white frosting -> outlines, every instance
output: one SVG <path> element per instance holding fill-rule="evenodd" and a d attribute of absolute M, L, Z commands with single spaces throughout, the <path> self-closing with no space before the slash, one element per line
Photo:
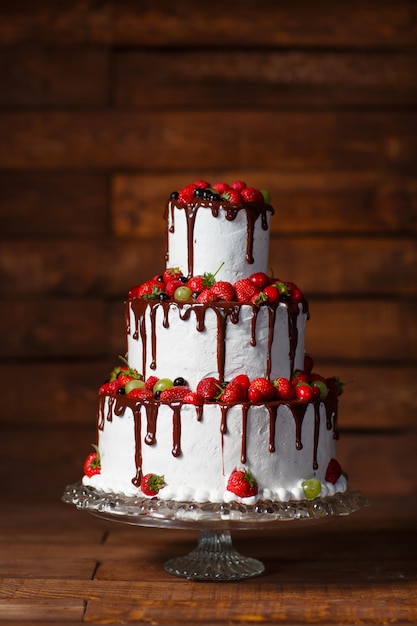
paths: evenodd
<path fill-rule="evenodd" d="M 334 485 L 325 481 L 326 467 L 335 454 L 334 428 L 328 428 L 329 417 L 322 402 L 319 406 L 319 429 L 313 403 L 308 404 L 303 418 L 283 402 L 275 413 L 264 405 L 235 405 L 226 410 L 216 403 L 204 404 L 201 415 L 194 405 L 184 404 L 177 412 L 170 406 L 158 403 L 149 409 L 121 396 L 102 396 L 99 402 L 98 443 L 101 460 L 101 472 L 89 478 L 84 476 L 83 483 L 101 490 L 132 495 L 143 495 L 133 480 L 150 473 L 164 476 L 165 485 L 158 494 L 160 498 L 179 501 L 216 502 L 240 500 L 237 496 L 227 490 L 228 479 L 233 470 L 243 466 L 249 469 L 258 482 L 258 496 L 242 499 L 252 505 L 258 498 L 285 501 L 305 499 L 302 481 L 314 477 L 321 482 L 321 496 L 330 495 L 346 489 L 346 480 L 342 475 Z M 152 375 L 162 378 L 184 377 L 193 391 L 202 378 L 212 376 L 229 381 L 237 374 L 247 374 L 249 378 L 291 376 L 293 369 L 303 369 L 305 327 L 307 316 L 302 304 L 298 304 L 298 316 L 285 303 L 258 307 L 248 304 L 236 305 L 234 309 L 222 304 L 210 306 L 168 303 L 131 300 L 126 303 L 127 339 L 127 355 L 130 366 L 141 372 L 145 379 Z M 202 206 L 185 208 L 170 202 L 167 212 L 167 267 L 180 267 L 184 273 L 196 275 L 215 271 L 223 264 L 215 279 L 234 282 L 257 272 L 268 272 L 269 221 L 270 207 L 236 208 L 202 202 Z M 299 435 L 303 446 L 296 445 Z M 175 445 L 180 448 L 173 454 Z"/>
<path fill-rule="evenodd" d="M 83 483 L 99 489 L 133 495 L 142 494 L 132 482 L 140 468 L 142 475 L 153 473 L 164 476 L 166 486 L 157 494 L 160 498 L 180 501 L 215 502 L 239 500 L 237 496 L 227 491 L 227 481 L 233 470 L 243 466 L 249 469 L 258 482 L 259 492 L 256 498 L 245 498 L 244 502 L 251 505 L 256 499 L 297 500 L 305 498 L 301 484 L 304 479 L 315 477 L 322 483 L 322 495 L 330 495 L 346 489 L 346 479 L 342 476 L 334 485 L 325 481 L 325 474 L 328 463 L 335 455 L 334 430 L 326 427 L 325 407 L 320 404 L 320 423 L 317 453 L 317 469 L 313 468 L 315 420 L 313 404 L 308 406 L 302 422 L 301 435 L 302 449 L 296 449 L 296 421 L 289 407 L 284 404 L 279 406 L 275 426 L 274 451 L 270 452 L 270 414 L 264 406 L 251 406 L 248 412 L 246 434 L 243 429 L 242 406 L 236 405 L 228 410 L 226 420 L 227 432 L 222 434 L 222 414 L 219 404 L 205 404 L 202 419 L 198 419 L 196 408 L 191 405 L 183 405 L 180 415 L 181 431 L 179 442 L 181 451 L 180 457 L 172 454 L 174 442 L 173 408 L 161 404 L 158 409 L 154 442 L 151 446 L 145 442 L 148 427 L 146 412 L 143 406 L 140 412 L 140 427 L 135 426 L 134 413 L 129 406 L 122 415 L 116 416 L 106 397 L 104 409 L 103 429 L 99 431 L 99 445 L 101 460 L 101 473 L 90 478 L 84 477 Z M 246 451 L 246 459 L 242 465 L 242 449 Z M 141 458 L 141 468 L 137 467 L 137 458 Z M 140 440 L 135 439 L 140 432 Z"/>
<path fill-rule="evenodd" d="M 196 214 L 193 231 L 192 250 L 188 250 L 188 239 L 187 216 L 186 210 L 177 206 L 172 201 L 169 205 L 167 222 L 168 228 L 167 267 L 180 267 L 186 274 L 191 260 L 190 253 L 193 257 L 192 275 L 202 275 L 206 272 L 215 273 L 219 266 L 223 263 L 222 267 L 216 275 L 216 279 L 233 283 L 238 280 L 257 272 L 268 272 L 269 239 L 269 222 L 270 212 L 266 211 L 266 217 L 268 229 L 263 230 L 261 215 L 254 224 L 253 243 L 253 263 L 248 263 L 246 256 L 246 251 L 248 236 L 248 222 L 246 210 L 239 210 L 233 220 L 226 219 L 227 211 L 227 204 L 220 206 L 218 216 L 214 218 L 209 203 L 205 206 L 200 206 Z M 170 232 L 173 226 L 175 232 Z"/>
<path fill-rule="evenodd" d="M 127 336 L 129 360 L 130 366 L 143 373 L 146 379 L 151 375 L 173 379 L 182 375 L 193 390 L 202 378 L 210 376 L 219 377 L 217 346 L 221 321 L 212 308 L 207 309 L 204 316 L 204 331 L 197 330 L 196 314 L 192 311 L 188 319 L 181 319 L 188 305 L 181 306 L 173 302 L 169 305 L 169 312 L 165 321 L 164 305 L 159 303 L 146 307 L 142 326 L 146 337 L 144 342 L 139 328 L 140 324 L 134 311 L 135 303 L 131 301 L 127 303 L 130 331 Z M 268 346 L 270 334 L 269 310 L 268 306 L 254 307 L 245 304 L 240 307 L 239 322 L 234 324 L 229 315 L 226 320 L 224 378 L 229 381 L 236 375 L 244 373 L 251 379 L 268 376 L 272 379 L 281 376 L 289 378 L 291 374 L 289 317 L 286 305 L 280 304 L 276 310 L 275 322 L 272 329 L 272 343 L 270 356 Z M 304 358 L 304 333 L 307 314 L 303 312 L 300 303 L 297 319 L 298 338 L 294 358 L 294 369 L 302 369 Z M 154 323 L 156 329 L 155 338 L 155 367 L 151 369 L 152 357 L 152 315 L 151 308 L 157 308 Z M 256 326 L 254 334 L 251 325 L 256 314 Z M 253 333 L 257 344 L 251 345 Z"/>

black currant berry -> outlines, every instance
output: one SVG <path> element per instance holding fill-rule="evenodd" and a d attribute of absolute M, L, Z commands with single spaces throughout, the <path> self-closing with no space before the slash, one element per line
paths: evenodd
<path fill-rule="evenodd" d="M 174 386 L 182 386 L 186 385 L 186 382 L 184 378 L 182 377 L 177 377 L 173 382 Z"/>

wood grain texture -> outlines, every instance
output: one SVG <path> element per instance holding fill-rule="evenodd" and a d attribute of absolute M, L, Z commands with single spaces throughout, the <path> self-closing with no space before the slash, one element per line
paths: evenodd
<path fill-rule="evenodd" d="M 127 0 L 98 3 L 88 0 L 75 4 L 69 0 L 63 0 L 58 4 L 52 0 L 43 0 L 34 5 L 30 0 L 19 0 L 11 5 L 3 3 L 0 7 L 0 38 L 6 45 L 36 43 L 70 45 L 96 44 L 134 46 L 167 46 L 252 47 L 283 46 L 381 47 L 388 46 L 400 47 L 415 46 L 417 36 L 413 0 L 399 0 L 394 3 L 369 0 L 365 2 L 344 0 L 336 4 L 320 0 L 313 5 L 306 0 L 296 3 L 267 1 L 254 12 L 253 4 L 249 0 L 228 3 L 227 7 L 219 0 L 201 6 L 188 0 L 179 0 L 173 5 L 167 0 L 145 1 L 138 4 Z"/>
<path fill-rule="evenodd" d="M 57 238 L 29 240 L 22 239 L 0 242 L 0 284 L 4 297 L 78 297 L 93 298 L 99 296 L 109 299 L 118 298 L 121 304 L 129 288 L 163 272 L 164 268 L 165 241 L 163 237 L 144 239 L 81 238 L 75 243 L 73 238 Z M 416 294 L 417 250 L 414 237 L 318 236 L 303 235 L 290 237 L 271 237 L 269 266 L 272 276 L 297 283 L 310 301 L 311 297 L 365 298 L 371 297 L 403 299 L 414 298 Z M 214 271 L 223 260 L 219 258 L 218 265 L 206 271 Z M 335 320 L 335 324 L 341 324 L 341 320 Z"/>
<path fill-rule="evenodd" d="M 209 107 L 214 110 L 227 108 L 264 110 L 273 107 L 305 107 L 307 98 L 310 110 L 319 107 L 328 110 L 335 107 L 412 106 L 416 104 L 417 92 L 414 79 L 417 68 L 417 55 L 413 52 L 389 52 L 285 50 L 263 51 L 245 49 L 234 51 L 195 50 L 191 56 L 187 50 L 140 51 L 119 52 L 115 58 L 115 98 L 118 106 L 147 109 L 151 106 L 157 109 L 194 108 Z"/>
<path fill-rule="evenodd" d="M 40 106 L 69 107 L 83 106 L 88 107 L 104 105 L 109 102 L 109 64 L 107 50 L 72 50 L 62 49 L 54 50 L 52 55 L 49 50 L 29 47 L 17 50 L 13 48 L 0 49 L 0 80 L 2 87 L 0 94 L 0 106 L 5 107 L 27 108 Z"/>
<path fill-rule="evenodd" d="M 393 172 L 400 171 L 410 174 L 415 171 L 415 163 L 417 156 L 416 124 L 417 116 L 415 112 L 392 113 L 388 112 L 337 112 L 237 111 L 233 113 L 213 111 L 185 112 L 137 113 L 119 110 L 103 112 L 5 112 L 0 118 L 0 133 L 9 150 L 0 152 L 0 167 L 14 171 L 21 171 L 25 169 L 52 170 L 67 168 L 78 170 L 91 169 L 105 171 L 110 169 L 129 168 L 158 172 L 169 169 L 178 172 L 197 167 L 202 171 L 208 168 L 228 169 L 232 167 L 243 171 L 256 165 L 261 169 L 321 170 L 326 169 L 350 169 L 358 171 L 369 168 L 370 163 L 376 168 Z"/>
<path fill-rule="evenodd" d="M 1 244 L 10 239 L 29 239 L 34 246 L 38 239 L 63 236 L 69 236 L 82 238 L 90 236 L 105 236 L 108 227 L 106 215 L 107 199 L 107 182 L 105 176 L 97 176 L 85 173 L 74 174 L 70 172 L 48 173 L 40 174 L 26 171 L 21 173 L 0 172 L 0 197 L 1 201 L 0 220 Z"/>

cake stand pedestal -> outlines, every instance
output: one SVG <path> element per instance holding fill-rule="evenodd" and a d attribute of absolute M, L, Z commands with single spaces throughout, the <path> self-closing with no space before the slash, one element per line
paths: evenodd
<path fill-rule="evenodd" d="M 235 502 L 227 503 L 197 503 L 168 501 L 156 498 L 128 497 L 117 494 L 104 492 L 77 483 L 67 486 L 62 497 L 63 501 L 104 519 L 141 526 L 196 530 L 200 531 L 198 544 L 189 554 L 169 559 L 165 564 L 165 569 L 171 574 L 191 580 L 212 581 L 236 581 L 260 575 L 265 569 L 263 563 L 256 559 L 241 555 L 233 546 L 231 535 L 232 530 L 268 529 L 275 528 L 278 522 L 291 521 L 318 521 L 354 513 L 368 504 L 366 498 L 359 492 L 349 487 L 346 492 L 327 497 L 310 500 L 284 502 L 260 501 L 250 506 Z"/>

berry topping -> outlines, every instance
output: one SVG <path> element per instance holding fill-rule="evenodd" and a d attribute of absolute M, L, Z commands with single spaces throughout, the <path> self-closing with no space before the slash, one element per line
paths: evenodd
<path fill-rule="evenodd" d="M 249 277 L 249 279 L 259 290 L 263 290 L 268 284 L 269 286 L 269 277 L 263 272 L 256 272 Z"/>
<path fill-rule="evenodd" d="M 305 382 L 300 382 L 296 385 L 295 389 L 295 393 L 297 398 L 305 402 L 308 402 L 312 400 L 314 396 L 314 391 L 310 384 L 309 384 Z"/>
<path fill-rule="evenodd" d="M 126 384 L 124 388 L 126 395 L 129 395 L 132 390 L 136 389 L 146 389 L 145 382 L 141 380 L 135 379 L 133 379 L 126 383 Z"/>
<path fill-rule="evenodd" d="M 198 180 L 194 182 L 194 187 L 200 189 L 204 189 L 210 187 L 210 183 L 204 180 Z"/>
<path fill-rule="evenodd" d="M 162 279 L 162 282 L 166 284 L 167 283 L 171 280 L 176 279 L 177 279 L 182 276 L 183 276 L 182 270 L 178 267 L 173 267 L 175 268 L 167 268 L 164 272 Z"/>
<path fill-rule="evenodd" d="M 239 191 L 231 188 L 224 192 L 221 196 L 221 198 L 232 204 L 241 204 L 242 202 L 242 197 Z"/>
<path fill-rule="evenodd" d="M 268 379 L 259 377 L 251 381 L 248 390 L 248 397 L 251 402 L 272 401 L 275 397 L 275 387 Z"/>
<path fill-rule="evenodd" d="M 273 383 L 276 390 L 276 395 L 278 399 L 283 400 L 290 400 L 295 398 L 295 390 L 294 386 L 291 381 L 284 377 L 280 377 L 275 379 Z"/>
<path fill-rule="evenodd" d="M 181 401 L 190 391 L 188 386 L 175 386 L 162 390 L 159 399 L 161 402 L 168 403 L 177 401 Z"/>
<path fill-rule="evenodd" d="M 152 473 L 149 473 L 142 477 L 140 484 L 140 488 L 143 493 L 148 496 L 153 496 L 157 495 L 160 490 L 165 486 L 164 476 L 160 476 Z"/>
<path fill-rule="evenodd" d="M 103 384 L 99 389 L 99 394 L 117 394 L 120 387 L 119 388 L 119 383 L 117 379 L 115 380 L 109 381 Z"/>
<path fill-rule="evenodd" d="M 342 469 L 339 463 L 336 459 L 332 458 L 329 462 L 326 470 L 325 479 L 326 481 L 334 484 L 338 480 L 342 473 Z"/>
<path fill-rule="evenodd" d="M 221 389 L 220 382 L 216 378 L 212 377 L 206 377 L 200 381 L 197 385 L 196 391 L 204 400 L 213 401 L 217 398 Z"/>
<path fill-rule="evenodd" d="M 190 288 L 184 285 L 183 285 L 176 288 L 173 295 L 175 300 L 179 302 L 186 302 L 191 299 L 192 293 L 192 292 Z"/>
<path fill-rule="evenodd" d="M 246 187 L 240 191 L 242 198 L 245 202 L 251 202 L 264 203 L 264 197 L 261 192 L 261 191 L 252 187 Z"/>
<path fill-rule="evenodd" d="M 258 492 L 258 486 L 256 480 L 250 471 L 250 470 L 246 468 L 242 470 L 235 469 L 229 477 L 227 484 L 227 490 L 242 498 L 255 496 Z"/>
<path fill-rule="evenodd" d="M 249 377 L 245 374 L 239 374 L 233 378 L 231 382 L 239 384 L 246 391 L 248 390 L 250 383 Z"/>
<path fill-rule="evenodd" d="M 219 182 L 212 185 L 213 189 L 215 189 L 216 190 L 218 194 L 222 195 L 223 193 L 229 189 L 229 185 L 227 183 L 223 182 Z"/>
<path fill-rule="evenodd" d="M 250 302 L 252 297 L 260 291 L 258 287 L 249 279 L 243 279 L 236 281 L 233 285 L 236 295 L 236 299 L 240 302 Z"/>
<path fill-rule="evenodd" d="M 240 191 L 246 188 L 246 183 L 242 181 L 236 180 L 237 181 L 233 181 L 230 185 L 231 188 L 235 190 Z"/>
<path fill-rule="evenodd" d="M 178 288 L 182 288 L 184 287 L 184 283 L 180 280 L 177 278 L 172 278 L 165 286 L 165 293 L 166 293 L 168 297 L 172 298 L 173 297 L 175 292 Z"/>
<path fill-rule="evenodd" d="M 152 392 L 155 385 L 159 380 L 160 379 L 156 376 L 149 376 L 145 383 L 146 389 Z"/>
<path fill-rule="evenodd" d="M 219 402 L 234 403 L 245 402 L 247 399 L 247 391 L 239 384 L 235 382 L 229 382 L 226 386 L 219 398 Z"/>
<path fill-rule="evenodd" d="M 201 293 L 200 292 L 195 300 L 199 303 L 207 303 L 214 302 L 218 300 L 218 296 L 214 293 L 212 293 L 211 289 L 204 289 Z"/>
<path fill-rule="evenodd" d="M 231 283 L 224 281 L 218 281 L 210 288 L 210 293 L 217 296 L 218 300 L 229 301 L 235 301 L 235 291 Z"/>
<path fill-rule="evenodd" d="M 84 475 L 90 477 L 94 475 L 99 474 L 101 470 L 101 465 L 99 451 L 97 446 L 93 444 L 94 452 L 90 453 L 85 459 L 83 467 Z"/>
<path fill-rule="evenodd" d="M 129 398 L 134 398 L 140 400 L 152 400 L 154 397 L 153 392 L 145 388 L 134 388 L 127 394 Z"/>
<path fill-rule="evenodd" d="M 199 406 L 203 404 L 204 400 L 202 396 L 195 392 L 189 391 L 190 392 L 183 397 L 183 402 L 186 404 L 190 404 Z"/>

